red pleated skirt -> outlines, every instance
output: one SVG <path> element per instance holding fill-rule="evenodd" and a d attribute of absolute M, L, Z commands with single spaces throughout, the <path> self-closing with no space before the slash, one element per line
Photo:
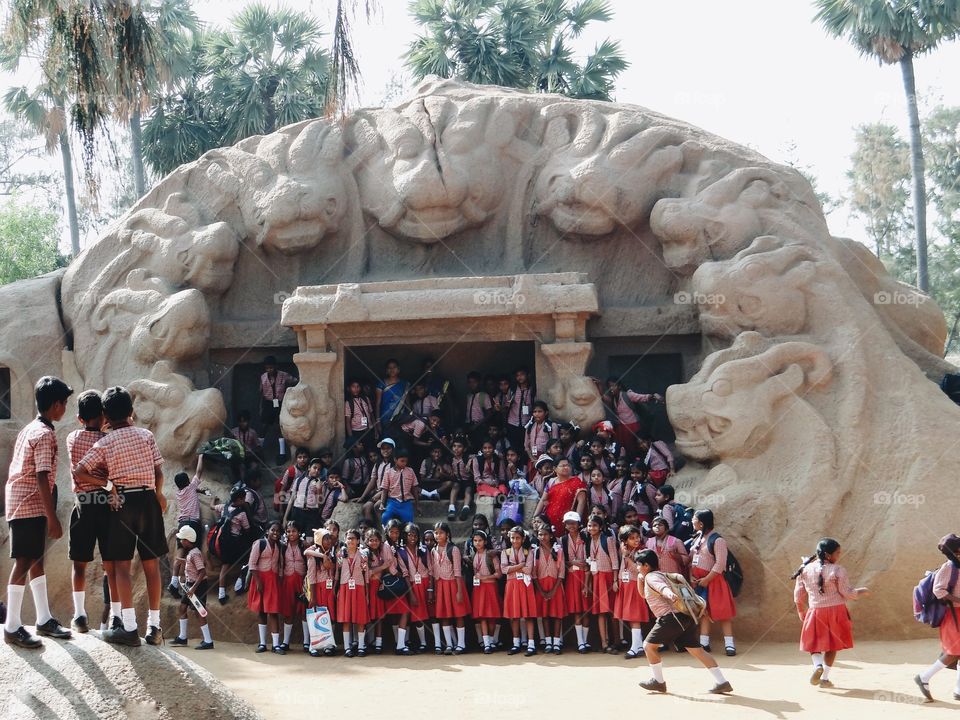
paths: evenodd
<path fill-rule="evenodd" d="M 612 585 L 614 578 L 614 573 L 611 571 L 602 571 L 592 574 L 592 591 L 590 597 L 589 613 L 596 615 L 614 612 L 614 599 L 612 589 Z"/>
<path fill-rule="evenodd" d="M 941 645 L 944 652 L 955 656 L 960 655 L 960 623 L 960 607 L 948 608 L 939 629 Z"/>
<path fill-rule="evenodd" d="M 462 578 L 453 578 L 449 579 L 435 579 L 435 605 L 434 616 L 439 619 L 457 618 L 464 617 L 470 614 L 471 610 L 470 600 Z M 458 586 L 461 592 L 461 602 L 456 602 L 456 595 Z"/>
<path fill-rule="evenodd" d="M 567 614 L 567 606 L 565 600 L 565 588 L 561 587 L 548 601 L 541 592 L 536 592 L 536 617 L 541 618 L 550 618 L 563 619 Z M 555 578 L 546 577 L 538 579 L 538 583 L 543 591 L 549 591 L 558 585 L 560 581 Z"/>
<path fill-rule="evenodd" d="M 257 584 L 254 578 L 251 578 L 247 600 L 248 608 L 254 612 L 273 613 L 279 613 L 281 603 L 280 599 L 279 580 L 277 574 L 272 572 L 262 572 L 256 571 L 253 575 L 262 581 L 263 587 L 262 593 L 257 588 Z"/>
<path fill-rule="evenodd" d="M 280 613 L 285 617 L 303 618 L 306 607 L 302 602 L 298 601 L 296 597 L 298 593 L 302 593 L 304 576 L 295 573 L 285 576 L 281 579 L 279 587 Z"/>
<path fill-rule="evenodd" d="M 403 596 L 384 601 L 385 615 L 403 615 L 410 612 L 410 607 L 407 593 L 403 595 Z"/>
<path fill-rule="evenodd" d="M 376 594 L 380 586 L 379 577 L 375 578 L 370 578 L 367 586 L 368 594 L 368 605 L 369 621 L 375 622 L 383 618 L 386 614 L 386 603 Z"/>
<path fill-rule="evenodd" d="M 808 609 L 804 619 L 801 634 L 800 647 L 801 651 L 809 653 L 817 653 L 834 652 L 852 648 L 854 645 L 851 619 L 846 605 L 841 604 L 823 608 Z"/>
<path fill-rule="evenodd" d="M 427 598 L 427 582 L 425 579 L 418 585 L 411 580 L 411 589 L 414 596 L 418 601 L 416 605 L 411 604 L 408 597 L 405 600 L 409 608 L 409 619 L 413 622 L 423 622 L 429 620 L 431 616 L 431 605 L 428 605 Z"/>
<path fill-rule="evenodd" d="M 584 596 L 583 591 L 586 580 L 586 572 L 582 570 L 577 571 L 569 571 L 566 576 L 564 583 L 564 593 L 566 609 L 569 614 L 581 614 L 587 611 L 589 606 L 588 601 L 588 596 Z"/>
<path fill-rule="evenodd" d="M 503 617 L 508 619 L 531 618 L 536 618 L 536 598 L 533 585 L 517 579 L 514 572 L 507 580 L 504 598 Z"/>
<path fill-rule="evenodd" d="M 311 585 L 312 604 L 316 607 L 326 607 L 332 619 L 336 618 L 336 596 L 333 588 L 327 589 L 325 581 Z"/>
<path fill-rule="evenodd" d="M 707 612 L 711 620 L 717 622 L 732 619 L 736 616 L 736 608 L 734 599 L 728 583 L 722 575 L 717 575 L 707 587 Z M 710 572 L 702 568 L 692 567 L 691 574 L 693 578 L 698 579 L 706 576 Z"/>
<path fill-rule="evenodd" d="M 497 582 L 482 582 L 479 586 L 473 588 L 472 607 L 472 617 L 477 620 L 482 619 L 488 620 L 493 619 L 498 620 L 504 617 L 503 610 L 499 595 Z"/>
<path fill-rule="evenodd" d="M 624 622 L 635 623 L 642 623 L 649 622 L 652 618 L 649 608 L 644 598 L 639 592 L 636 581 L 623 582 L 622 579 L 616 596 L 614 608 L 614 617 Z"/>
<path fill-rule="evenodd" d="M 351 590 L 345 582 L 340 587 L 340 593 L 338 599 L 336 620 L 340 623 L 349 623 L 361 625 L 367 624 L 370 620 L 367 598 L 367 587 L 360 584 Z"/>

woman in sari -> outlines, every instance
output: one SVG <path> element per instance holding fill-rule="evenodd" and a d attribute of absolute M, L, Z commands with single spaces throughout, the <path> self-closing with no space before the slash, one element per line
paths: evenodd
<path fill-rule="evenodd" d="M 386 362 L 385 377 L 377 383 L 375 399 L 378 437 L 393 436 L 392 425 L 402 414 L 401 406 L 405 400 L 410 387 L 409 383 L 400 379 L 400 370 L 398 360 L 391 358 Z"/>
<path fill-rule="evenodd" d="M 563 456 L 556 464 L 555 469 L 556 477 L 542 495 L 535 511 L 534 516 L 545 513 L 554 529 L 554 533 L 563 533 L 563 517 L 566 512 L 574 510 L 583 518 L 587 510 L 587 486 L 579 476 L 573 476 L 573 469 L 571 463 Z"/>

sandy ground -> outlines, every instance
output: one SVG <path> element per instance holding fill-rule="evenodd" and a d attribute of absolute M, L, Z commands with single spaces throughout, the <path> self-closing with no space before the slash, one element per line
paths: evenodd
<path fill-rule="evenodd" d="M 298 717 L 321 710 L 355 712 L 389 707 L 391 716 L 406 717 L 400 710 L 419 712 L 440 710 L 444 716 L 464 720 L 517 717 L 516 712 L 536 712 L 536 717 L 586 717 L 593 712 L 637 711 L 667 713 L 666 717 L 683 717 L 685 712 L 708 712 L 710 720 L 729 718 L 905 718 L 960 718 L 960 703 L 951 697 L 957 673 L 944 669 L 930 685 L 939 702 L 924 705 L 911 678 L 936 657 L 939 645 L 934 640 L 890 643 L 866 642 L 841 655 L 831 677 L 837 688 L 827 691 L 809 685 L 810 661 L 791 644 L 762 644 L 742 648 L 739 657 L 719 659 L 736 693 L 721 698 L 705 692 L 714 684 L 709 673 L 688 656 L 666 653 L 664 663 L 668 695 L 647 694 L 636 685 L 650 676 L 645 660 L 624 661 L 621 657 L 567 653 L 559 657 L 539 655 L 529 660 L 520 656 L 469 654 L 457 657 L 373 655 L 363 658 L 312 658 L 296 650 L 283 657 L 254 653 L 252 646 L 217 642 L 215 651 L 199 652 L 183 648 L 182 653 L 204 667 L 267 717 Z"/>

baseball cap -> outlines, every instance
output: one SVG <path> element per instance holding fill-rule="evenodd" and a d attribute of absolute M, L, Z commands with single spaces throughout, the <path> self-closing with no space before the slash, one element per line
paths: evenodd
<path fill-rule="evenodd" d="M 196 530 L 188 525 L 180 527 L 176 535 L 177 539 L 186 540 L 192 543 L 196 543 L 197 537 Z"/>
<path fill-rule="evenodd" d="M 569 511 L 564 514 L 563 519 L 563 523 L 570 522 L 575 522 L 580 523 L 581 519 L 580 515 L 575 511 Z"/>
<path fill-rule="evenodd" d="M 390 438 L 383 438 L 377 445 L 378 448 L 386 444 L 392 447 L 396 447 L 396 442 Z"/>

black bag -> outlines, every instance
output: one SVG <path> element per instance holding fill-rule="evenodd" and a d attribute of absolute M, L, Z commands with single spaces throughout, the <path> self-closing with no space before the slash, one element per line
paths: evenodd
<path fill-rule="evenodd" d="M 954 402 L 960 404 L 960 374 L 956 374 L 946 373 L 940 383 L 941 390 Z"/>
<path fill-rule="evenodd" d="M 694 535 L 694 532 L 692 523 L 695 510 L 686 506 L 676 501 L 668 503 L 674 511 L 674 521 L 669 533 L 682 541 L 686 541 Z"/>
<path fill-rule="evenodd" d="M 407 594 L 409 589 L 409 585 L 406 579 L 400 574 L 383 574 L 380 578 L 380 585 L 377 591 L 377 595 L 380 599 L 387 600 L 397 599 Z"/>
<path fill-rule="evenodd" d="M 739 562 L 732 552 L 728 547 L 726 567 L 723 572 L 723 576 L 730 587 L 733 596 L 737 597 L 741 590 L 744 579 L 742 568 Z M 714 531 L 709 537 L 707 541 L 707 548 L 712 555 L 716 540 L 720 535 Z"/>

